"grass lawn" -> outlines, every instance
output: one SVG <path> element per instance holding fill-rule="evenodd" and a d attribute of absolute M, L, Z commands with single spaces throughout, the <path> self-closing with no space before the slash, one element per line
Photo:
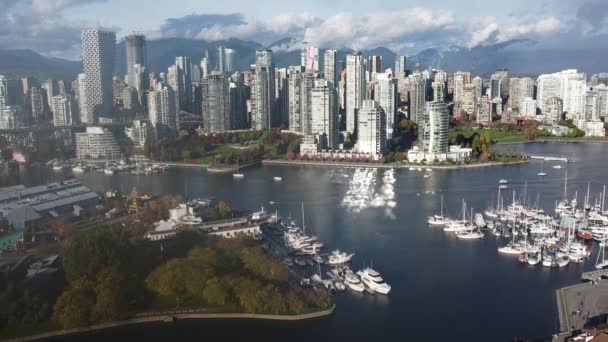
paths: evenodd
<path fill-rule="evenodd" d="M 524 142 L 528 140 L 521 131 L 516 131 L 499 130 L 491 129 L 479 129 L 481 130 L 466 129 L 462 130 L 458 129 L 449 131 L 448 136 L 450 140 L 455 140 L 458 135 L 463 134 L 467 138 L 471 137 L 475 132 L 481 133 L 484 132 L 488 132 L 490 139 L 495 141 L 502 142 Z"/>

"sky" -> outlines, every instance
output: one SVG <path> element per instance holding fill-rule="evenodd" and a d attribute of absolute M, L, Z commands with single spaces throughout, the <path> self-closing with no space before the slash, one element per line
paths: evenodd
<path fill-rule="evenodd" d="M 470 48 L 518 39 L 530 39 L 540 46 L 554 46 L 563 49 L 577 49 L 592 44 L 607 44 L 608 24 L 608 0 L 365 0 L 309 0 L 305 1 L 283 0 L 230 0 L 226 1 L 204 0 L 0 0 L 0 49 L 31 49 L 48 56 L 78 59 L 80 55 L 80 32 L 87 28 L 102 28 L 116 31 L 119 39 L 134 31 L 145 33 L 149 39 L 177 37 L 214 41 L 232 38 L 254 41 L 267 45 L 286 37 L 324 48 L 342 48 L 365 49 L 381 46 L 390 48 L 399 53 L 412 54 L 426 48 L 447 48 L 454 46 Z"/>

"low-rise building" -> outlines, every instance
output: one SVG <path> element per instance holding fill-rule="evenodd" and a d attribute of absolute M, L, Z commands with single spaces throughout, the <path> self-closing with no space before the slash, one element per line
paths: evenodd
<path fill-rule="evenodd" d="M 408 161 L 415 163 L 419 163 L 432 164 L 444 162 L 463 163 L 471 159 L 472 153 L 472 148 L 464 148 L 458 145 L 454 145 L 450 146 L 447 153 L 437 153 L 423 150 L 416 145 L 412 150 L 408 151 L 407 155 Z"/>
<path fill-rule="evenodd" d="M 588 137 L 604 137 L 606 136 L 606 132 L 604 122 L 600 121 L 587 121 L 584 128 L 585 134 Z"/>

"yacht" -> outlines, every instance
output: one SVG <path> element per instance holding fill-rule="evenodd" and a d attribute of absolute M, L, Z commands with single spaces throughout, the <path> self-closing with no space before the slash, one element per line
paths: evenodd
<path fill-rule="evenodd" d="M 449 219 L 443 216 L 443 195 L 441 198 L 441 210 L 440 215 L 436 215 L 429 217 L 427 221 L 430 226 L 445 226 L 448 222 L 449 224 Z"/>
<path fill-rule="evenodd" d="M 333 265 L 345 264 L 351 261 L 354 254 L 349 254 L 342 252 L 338 250 L 334 250 L 328 257 L 328 264 Z"/>
<path fill-rule="evenodd" d="M 542 260 L 540 253 L 537 253 L 533 254 L 529 254 L 527 259 L 528 264 L 534 266 L 538 265 Z"/>
<path fill-rule="evenodd" d="M 504 179 L 501 179 L 499 182 L 499 184 L 508 184 L 508 180 Z"/>
<path fill-rule="evenodd" d="M 365 287 L 361 281 L 359 277 L 350 270 L 348 270 L 345 274 L 345 284 L 352 290 L 356 292 L 363 292 L 365 291 Z"/>
<path fill-rule="evenodd" d="M 362 281 L 364 285 L 368 287 L 375 292 L 381 294 L 387 295 L 391 291 L 391 286 L 385 283 L 378 272 L 370 268 L 364 269 L 364 270 L 357 272 Z"/>
<path fill-rule="evenodd" d="M 507 246 L 499 248 L 498 251 L 499 253 L 513 255 L 520 255 L 523 251 L 521 247 L 516 245 L 507 245 Z"/>
<path fill-rule="evenodd" d="M 508 185 L 504 184 L 501 184 L 499 187 L 500 190 L 508 190 Z"/>
<path fill-rule="evenodd" d="M 112 175 L 116 173 L 116 169 L 113 167 L 109 166 L 105 168 L 104 167 L 103 173 L 104 171 L 104 174 L 108 175 Z"/>

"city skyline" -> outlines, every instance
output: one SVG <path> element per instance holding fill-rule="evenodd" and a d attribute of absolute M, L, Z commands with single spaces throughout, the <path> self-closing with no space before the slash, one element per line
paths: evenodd
<path fill-rule="evenodd" d="M 78 59 L 79 51 L 77 33 L 84 29 L 101 27 L 116 31 L 120 40 L 132 32 L 142 32 L 150 39 L 176 37 L 215 41 L 231 38 L 253 41 L 266 45 L 284 38 L 291 37 L 322 47 L 363 49 L 384 46 L 408 55 L 429 47 L 446 47 L 455 46 L 472 47 L 504 42 L 516 39 L 531 39 L 537 49 L 552 47 L 567 50 L 590 46 L 606 34 L 606 17 L 608 6 L 597 0 L 573 1 L 543 1 L 532 4 L 519 0 L 509 3 L 485 2 L 470 0 L 456 4 L 438 0 L 427 2 L 414 0 L 404 3 L 386 0 L 371 4 L 352 4 L 340 1 L 329 4 L 314 1 L 304 4 L 267 1 L 262 11 L 241 0 L 228 8 L 219 4 L 202 4 L 187 0 L 179 7 L 155 1 L 143 3 L 139 1 L 119 2 L 114 0 L 60 1 L 6 1 L 6 12 L 0 16 L 0 21 L 6 24 L 5 33 L 0 33 L 0 46 L 8 48 L 30 48 L 46 55 Z M 570 38 L 570 44 L 563 46 L 563 38 Z M 140 12 L 135 21 L 129 13 Z"/>

